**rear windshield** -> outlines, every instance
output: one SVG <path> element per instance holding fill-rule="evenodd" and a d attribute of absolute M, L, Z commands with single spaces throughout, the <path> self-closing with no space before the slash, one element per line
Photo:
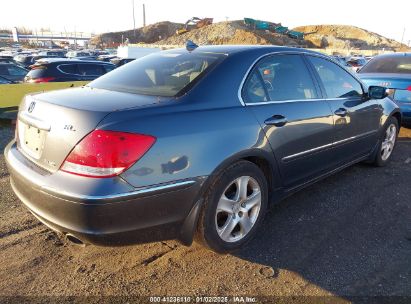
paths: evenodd
<path fill-rule="evenodd" d="M 392 73 L 407 74 L 411 74 L 411 56 L 395 56 L 389 57 L 383 56 L 385 57 L 377 57 L 368 62 L 360 71 L 360 73 Z"/>
<path fill-rule="evenodd" d="M 17 62 L 24 63 L 28 62 L 26 63 L 30 62 L 33 57 L 31 56 L 18 56 L 13 59 Z"/>
<path fill-rule="evenodd" d="M 172 52 L 160 52 L 143 57 L 119 68 L 97 79 L 89 84 L 90 87 L 140 94 L 169 97 L 177 95 L 201 76 L 204 76 L 207 71 L 225 58 L 225 55 L 213 53 L 190 53 L 186 51 L 176 51 Z"/>

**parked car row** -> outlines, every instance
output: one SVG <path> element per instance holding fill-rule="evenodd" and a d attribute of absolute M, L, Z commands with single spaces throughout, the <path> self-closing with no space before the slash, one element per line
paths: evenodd
<path fill-rule="evenodd" d="M 343 56 L 333 56 L 334 60 L 336 61 L 348 70 L 350 70 L 354 72 L 358 72 L 358 70 L 368 62 L 372 57 L 354 56 L 345 57 Z"/>
<path fill-rule="evenodd" d="M 8 80 L 12 82 L 20 82 L 24 80 L 24 78 L 28 72 L 28 70 L 16 64 L 12 63 L 10 63 L 0 62 L 0 76 L 3 78 Z"/>
<path fill-rule="evenodd" d="M 30 70 L 23 80 L 26 82 L 32 83 L 49 82 L 81 81 L 91 81 L 111 71 L 116 67 L 114 64 L 92 60 L 76 60 L 57 58 L 48 58 L 37 61 L 36 64 L 32 65 Z"/>
<path fill-rule="evenodd" d="M 78 51 L 54 50 L 42 50 L 22 51 L 16 52 L 12 50 L 0 52 L 0 76 L 3 78 L 0 84 L 22 82 L 28 82 L 32 83 L 47 82 L 82 81 L 90 81 L 114 69 L 115 67 L 120 66 L 134 59 L 126 59 L 118 58 L 114 55 L 110 55 L 107 51 L 95 50 L 91 51 L 87 50 Z M 96 60 L 98 56 L 106 56 L 109 60 Z M 116 59 L 115 64 L 109 61 L 114 58 Z"/>

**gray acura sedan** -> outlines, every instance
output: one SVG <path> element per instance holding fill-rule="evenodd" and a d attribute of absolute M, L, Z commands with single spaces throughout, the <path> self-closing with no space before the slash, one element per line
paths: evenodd
<path fill-rule="evenodd" d="M 182 49 L 159 52 L 137 60 L 113 71 L 82 87 L 26 96 L 19 108 L 16 138 L 6 147 L 5 155 L 10 173 L 12 187 L 18 197 L 39 220 L 77 244 L 118 245 L 176 239 L 187 245 L 196 239 L 217 252 L 227 252 L 241 247 L 255 235 L 269 206 L 316 181 L 358 162 L 365 161 L 381 167 L 388 162 L 394 148 L 401 123 L 401 116 L 398 106 L 386 97 L 385 87 L 365 87 L 361 81 L 327 56 L 306 50 L 271 46 L 207 46 L 190 50 Z"/>

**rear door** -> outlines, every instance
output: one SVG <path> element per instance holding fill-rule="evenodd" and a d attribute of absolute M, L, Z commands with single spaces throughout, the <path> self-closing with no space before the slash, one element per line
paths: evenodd
<path fill-rule="evenodd" d="M 302 56 L 298 54 L 279 54 L 266 57 L 258 62 L 249 75 L 242 89 L 242 98 L 244 103 L 255 115 L 261 125 L 279 163 L 284 186 L 288 188 L 294 187 L 328 171 L 332 166 L 333 119 L 329 105 L 322 97 L 319 89 Z"/>
<path fill-rule="evenodd" d="M 58 71 L 57 78 L 59 81 L 77 81 L 82 80 L 82 78 L 79 74 L 78 67 L 77 69 L 77 64 L 69 63 L 64 63 L 62 64 L 58 64 L 56 68 L 57 68 Z"/>
<path fill-rule="evenodd" d="M 363 90 L 361 83 L 352 75 L 344 69 L 333 62 L 323 57 L 308 55 L 306 56 L 311 63 L 315 73 L 318 78 L 321 87 L 333 112 L 335 133 L 334 140 L 335 158 L 342 163 L 351 161 L 368 154 L 376 144 L 377 140 L 377 133 L 379 129 L 381 117 L 383 113 L 383 109 L 379 103 L 374 100 L 369 100 Z"/>

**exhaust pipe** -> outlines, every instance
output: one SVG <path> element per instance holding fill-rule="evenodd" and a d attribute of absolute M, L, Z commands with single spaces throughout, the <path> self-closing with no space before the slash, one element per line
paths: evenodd
<path fill-rule="evenodd" d="M 67 240 L 73 244 L 74 244 L 81 247 L 85 247 L 87 245 L 84 242 L 75 236 L 71 234 L 68 233 L 65 235 Z"/>

